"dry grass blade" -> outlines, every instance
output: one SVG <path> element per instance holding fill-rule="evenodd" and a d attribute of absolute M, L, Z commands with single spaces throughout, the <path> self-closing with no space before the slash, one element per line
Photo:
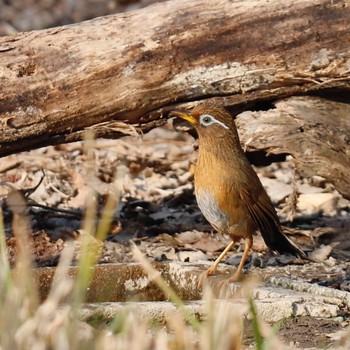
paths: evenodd
<path fill-rule="evenodd" d="M 73 283 L 72 279 L 68 278 L 68 269 L 72 260 L 74 251 L 73 245 L 69 245 L 64 248 L 55 276 L 53 284 L 47 299 L 37 308 L 35 313 L 32 317 L 25 320 L 18 329 L 15 336 L 17 344 L 22 348 L 38 348 L 42 346 L 56 349 L 59 341 L 61 344 L 69 343 L 69 333 L 68 324 L 71 307 L 69 304 L 63 305 L 62 303 L 72 290 Z"/>
<path fill-rule="evenodd" d="M 12 283 L 11 272 L 8 255 L 7 253 L 6 238 L 4 233 L 3 214 L 2 208 L 0 206 L 0 282 L 1 280 L 0 287 L 0 295 L 2 295 L 2 293 L 6 294 L 6 291 L 10 290 Z"/>
<path fill-rule="evenodd" d="M 96 226 L 97 210 L 97 193 L 93 190 L 96 179 L 94 172 L 95 167 L 93 154 L 94 136 L 90 129 L 86 136 L 84 146 L 87 157 L 87 164 L 86 164 L 88 176 L 87 180 L 90 185 L 90 192 L 88 196 L 89 200 L 86 204 L 85 216 L 82 231 L 82 240 L 78 270 L 78 281 L 75 285 L 75 301 L 77 306 L 81 304 L 84 300 L 87 289 L 91 279 L 93 271 L 92 267 L 97 263 L 101 252 L 102 245 L 97 243 L 104 241 L 108 233 L 117 207 L 124 190 L 123 184 L 126 172 L 124 167 L 118 167 L 115 172 L 114 181 L 111 185 L 110 190 L 102 216 L 98 224 Z"/>
<path fill-rule="evenodd" d="M 201 327 L 199 322 L 191 312 L 187 309 L 185 305 L 181 299 L 176 293 L 166 282 L 161 275 L 159 271 L 155 270 L 149 261 L 145 257 L 137 247 L 136 245 L 133 245 L 132 250 L 135 259 L 141 263 L 144 270 L 148 275 L 151 280 L 160 288 L 179 309 L 182 314 L 187 321 L 192 325 L 195 330 L 199 331 Z"/>
<path fill-rule="evenodd" d="M 7 203 L 12 210 L 13 216 L 12 225 L 14 237 L 16 238 L 16 243 L 18 251 L 15 270 L 14 270 L 15 282 L 22 294 L 22 298 L 29 298 L 28 303 L 28 312 L 32 312 L 37 307 L 38 303 L 37 287 L 34 280 L 32 272 L 32 256 L 30 248 L 29 236 L 31 231 L 30 228 L 30 224 L 27 215 L 27 207 L 24 199 L 22 195 L 19 191 L 13 190 L 8 194 Z"/>
<path fill-rule="evenodd" d="M 220 299 L 215 299 L 214 294 L 218 294 L 217 290 L 214 292 L 211 286 L 207 282 L 204 286 L 203 293 L 203 298 L 205 309 L 206 320 L 203 329 L 206 330 L 201 333 L 201 342 L 203 350 L 220 349 L 237 350 L 242 349 L 243 327 L 243 321 L 248 308 L 245 301 L 251 294 L 257 284 L 257 280 L 253 279 L 249 279 L 234 291 L 236 292 L 233 295 L 228 285 L 223 283 L 219 291 Z"/>
<path fill-rule="evenodd" d="M 0 274 L 0 285 L 5 287 L 0 288 L 0 339 L 2 348 L 7 349 L 11 349 L 18 348 L 18 340 L 16 336 L 18 329 L 29 319 L 34 315 L 39 304 L 38 299 L 37 287 L 33 277 L 33 273 L 29 239 L 30 226 L 26 214 L 26 207 L 25 202 L 20 192 L 14 190 L 9 193 L 7 199 L 7 203 L 11 210 L 13 215 L 13 221 L 12 225 L 14 237 L 16 238 L 17 252 L 16 266 L 13 271 L 10 270 L 6 252 L 5 234 L 2 226 L 1 231 L 1 250 L 2 256 L 0 264 L 1 273 Z"/>

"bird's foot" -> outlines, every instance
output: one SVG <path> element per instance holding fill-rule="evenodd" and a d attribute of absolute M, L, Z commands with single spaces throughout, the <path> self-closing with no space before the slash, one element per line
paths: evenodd
<path fill-rule="evenodd" d="M 217 273 L 219 274 L 221 273 L 225 273 L 222 271 L 218 270 L 216 265 L 213 265 L 203 273 L 207 274 L 205 275 L 207 276 L 211 276 Z"/>
<path fill-rule="evenodd" d="M 230 277 L 227 279 L 228 284 L 229 283 L 233 283 L 238 282 L 242 280 L 243 276 L 242 272 L 237 270 L 235 274 L 234 274 Z"/>
<path fill-rule="evenodd" d="M 216 274 L 224 274 L 225 272 L 226 271 L 219 270 L 218 271 L 217 266 L 213 265 L 207 270 L 200 274 L 198 281 L 198 288 L 202 288 L 202 287 L 205 283 L 208 277 L 213 275 Z"/>
<path fill-rule="evenodd" d="M 219 286 L 223 289 L 227 289 L 228 285 L 232 283 L 240 282 L 243 278 L 243 276 L 241 272 L 237 271 L 234 275 L 221 281 L 220 280 Z"/>

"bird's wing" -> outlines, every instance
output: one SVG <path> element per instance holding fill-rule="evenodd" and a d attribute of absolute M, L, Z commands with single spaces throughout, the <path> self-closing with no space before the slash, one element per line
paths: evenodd
<path fill-rule="evenodd" d="M 271 249 L 279 252 L 292 254 L 304 259 L 307 258 L 304 252 L 286 237 L 283 231 L 276 212 L 272 203 L 265 190 L 259 180 L 260 190 L 259 186 L 255 186 L 256 191 L 253 192 L 245 190 L 250 187 L 244 187 L 240 192 L 241 199 L 245 202 L 248 211 L 252 219 L 259 230 L 265 242 Z"/>
<path fill-rule="evenodd" d="M 246 186 L 242 186 L 240 189 L 240 196 L 242 200 L 245 204 L 250 215 L 255 224 L 262 234 L 266 232 L 275 231 L 276 225 L 279 229 L 280 224 L 275 210 L 271 201 L 266 192 L 259 182 L 259 185 L 250 187 L 254 190 L 248 191 Z"/>

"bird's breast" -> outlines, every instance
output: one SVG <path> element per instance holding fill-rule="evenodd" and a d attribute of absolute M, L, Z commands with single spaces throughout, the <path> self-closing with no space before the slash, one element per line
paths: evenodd
<path fill-rule="evenodd" d="M 228 227 L 229 223 L 229 217 L 227 213 L 219 206 L 219 202 L 216 199 L 213 193 L 208 189 L 208 190 L 201 188 L 196 188 L 195 192 L 198 205 L 200 209 L 204 216 L 212 226 L 219 230 L 224 230 Z"/>
<path fill-rule="evenodd" d="M 255 232 L 255 226 L 248 211 L 246 204 L 240 194 L 242 183 L 240 169 L 232 162 L 226 162 L 213 156 L 204 156 L 199 157 L 195 171 L 195 192 L 198 204 L 203 214 L 212 226 L 223 233 L 236 237 L 245 237 Z"/>

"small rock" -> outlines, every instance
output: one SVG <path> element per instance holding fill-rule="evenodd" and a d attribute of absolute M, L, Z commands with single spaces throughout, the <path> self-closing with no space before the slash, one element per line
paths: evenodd
<path fill-rule="evenodd" d="M 332 250 L 332 247 L 328 245 L 322 245 L 321 247 L 316 249 L 309 254 L 309 257 L 312 261 L 317 262 L 322 262 L 328 259 L 329 256 Z"/>
<path fill-rule="evenodd" d="M 265 266 L 265 263 L 263 258 L 257 254 L 255 253 L 253 253 L 252 258 L 252 264 L 254 267 L 258 267 L 261 268 Z"/>
<path fill-rule="evenodd" d="M 184 244 L 188 243 L 191 244 L 195 243 L 203 237 L 203 233 L 200 232 L 195 230 L 190 230 L 192 231 L 186 231 L 176 234 L 175 239 L 181 243 Z"/>
<path fill-rule="evenodd" d="M 335 258 L 331 257 L 329 257 L 325 262 L 327 265 L 328 266 L 332 267 L 336 265 L 337 264 L 337 260 Z"/>
<path fill-rule="evenodd" d="M 234 266 L 238 266 L 242 258 L 242 254 L 238 253 L 235 254 L 230 257 L 230 258 L 225 261 L 225 263 Z M 245 265 L 248 265 L 246 264 L 250 263 L 251 259 L 252 258 L 248 257 Z"/>
<path fill-rule="evenodd" d="M 168 259 L 166 255 L 167 254 L 162 253 L 162 254 L 156 256 L 154 259 L 156 262 L 163 262 L 168 260 Z"/>

